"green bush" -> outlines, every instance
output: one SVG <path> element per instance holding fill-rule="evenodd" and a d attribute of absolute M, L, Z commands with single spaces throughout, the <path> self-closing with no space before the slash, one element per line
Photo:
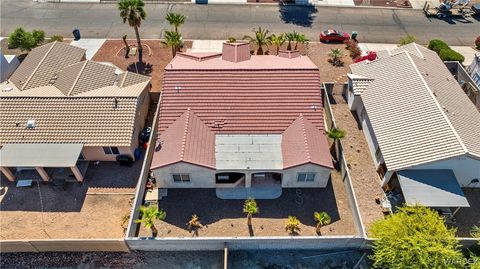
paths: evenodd
<path fill-rule="evenodd" d="M 450 48 L 447 43 L 442 40 L 436 39 L 430 40 L 428 47 L 429 49 L 434 51 L 438 54 L 439 54 L 441 50 L 447 49 L 451 49 Z"/>
<path fill-rule="evenodd" d="M 400 39 L 400 45 L 404 45 L 416 42 L 417 39 L 416 38 L 414 35 L 407 34 L 406 36 Z"/>
<path fill-rule="evenodd" d="M 63 36 L 59 35 L 55 35 L 50 38 L 50 42 L 58 41 L 59 42 L 63 42 Z"/>
<path fill-rule="evenodd" d="M 475 41 L 475 43 L 477 50 L 480 50 L 480 36 L 478 36 Z"/>
<path fill-rule="evenodd" d="M 33 30 L 32 32 L 28 32 L 19 27 L 14 30 L 9 36 L 8 40 L 8 44 L 9 48 L 14 48 L 12 49 L 18 48 L 23 51 L 29 51 L 37 46 L 44 41 L 45 34 L 44 31 L 38 30 Z"/>
<path fill-rule="evenodd" d="M 447 49 L 442 49 L 439 54 L 439 57 L 444 61 L 457 61 L 461 63 L 465 60 L 464 56 L 457 52 L 449 48 Z"/>

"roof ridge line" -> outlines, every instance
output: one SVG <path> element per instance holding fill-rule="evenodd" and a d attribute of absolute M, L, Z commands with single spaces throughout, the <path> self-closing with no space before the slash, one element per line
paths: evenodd
<path fill-rule="evenodd" d="M 184 160 L 185 149 L 187 137 L 188 130 L 189 126 L 190 118 L 190 108 L 188 108 L 186 112 L 185 126 L 182 139 L 181 149 L 180 160 Z"/>
<path fill-rule="evenodd" d="M 303 115 L 303 113 L 301 113 L 299 119 L 300 117 L 301 123 L 302 133 L 304 140 L 306 155 L 308 161 L 311 162 L 310 151 L 307 136 L 305 127 L 305 123 Z"/>
<path fill-rule="evenodd" d="M 72 86 L 67 94 L 67 96 L 71 96 L 70 95 L 75 87 L 78 81 L 86 66 L 89 60 L 85 60 L 85 62 L 82 67 L 79 73 L 74 81 L 74 84 L 73 82 Z"/>
<path fill-rule="evenodd" d="M 24 89 L 29 82 L 35 74 L 39 68 L 40 66 L 45 60 L 53 48 L 54 48 L 58 41 L 54 41 L 52 45 L 45 54 L 40 61 L 31 74 L 22 86 L 21 89 L 21 90 L 25 90 Z"/>
<path fill-rule="evenodd" d="M 419 54 L 420 56 L 421 54 L 421 58 L 424 59 L 425 59 L 425 57 L 418 47 L 418 45 L 414 42 L 412 43 L 415 48 Z"/>
<path fill-rule="evenodd" d="M 448 125 L 457 139 L 457 140 L 464 151 L 467 155 L 469 153 L 468 149 L 464 144 L 461 138 L 453 126 L 447 115 L 445 113 L 442 107 L 434 95 L 432 91 L 423 77 L 423 76 L 417 67 L 415 63 L 408 52 L 407 51 L 403 51 L 407 56 L 409 60 L 412 64 L 415 70 L 419 76 L 423 83 L 427 89 L 428 92 L 433 99 L 436 105 L 440 111 L 442 115 L 446 121 Z"/>
<path fill-rule="evenodd" d="M 125 82 L 127 75 L 129 71 L 127 70 L 124 74 L 124 76 L 121 83 L 120 88 L 123 88 L 123 86 Z"/>

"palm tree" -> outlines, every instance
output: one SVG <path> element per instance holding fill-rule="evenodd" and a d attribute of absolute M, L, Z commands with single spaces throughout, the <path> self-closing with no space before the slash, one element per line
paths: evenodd
<path fill-rule="evenodd" d="M 256 55 L 263 55 L 263 46 L 267 46 L 270 42 L 270 36 L 268 35 L 269 31 L 269 30 L 260 28 L 259 26 L 258 30 L 253 29 L 252 31 L 253 31 L 255 35 L 254 37 L 246 35 L 244 38 L 257 45 L 258 47 Z M 267 49 L 268 51 L 268 46 Z"/>
<path fill-rule="evenodd" d="M 140 27 L 142 19 L 144 21 L 146 17 L 146 13 L 144 9 L 144 2 L 141 0 L 121 0 L 118 4 L 118 8 L 120 12 L 120 16 L 125 24 L 127 21 L 129 25 L 134 28 L 137 41 L 138 45 L 139 59 L 140 64 L 143 65 L 143 50 L 140 37 L 138 28 Z"/>
<path fill-rule="evenodd" d="M 158 210 L 157 208 L 153 207 L 148 207 L 142 206 L 140 207 L 141 219 L 137 219 L 136 218 L 135 223 L 143 223 L 145 228 L 150 229 L 151 229 L 152 233 L 153 238 L 154 237 L 158 234 L 158 230 L 155 226 L 154 221 L 157 220 L 164 220 L 166 217 L 166 212 L 162 210 L 164 209 Z"/>
<path fill-rule="evenodd" d="M 342 50 L 337 48 L 333 49 L 330 50 L 329 56 L 332 58 L 331 61 L 334 66 L 336 66 L 340 64 L 340 62 L 339 58 L 341 58 L 342 54 Z"/>
<path fill-rule="evenodd" d="M 308 42 L 309 41 L 304 34 L 296 34 L 295 39 L 296 43 L 295 44 L 294 50 L 298 50 L 297 49 L 299 43 L 304 44 Z"/>
<path fill-rule="evenodd" d="M 171 47 L 173 57 L 175 57 L 177 51 L 180 51 L 180 47 L 182 43 L 182 38 L 181 34 L 178 33 L 173 31 L 165 31 L 165 35 L 164 36 L 165 40 L 161 42 L 165 45 L 169 47 Z"/>
<path fill-rule="evenodd" d="M 289 32 L 285 33 L 285 36 L 288 42 L 287 49 L 287 50 L 291 50 L 292 49 L 291 44 L 291 42 L 295 41 L 297 39 L 298 33 L 295 31 L 291 32 Z"/>
<path fill-rule="evenodd" d="M 331 223 L 331 219 L 329 215 L 325 212 L 314 212 L 314 218 L 317 223 L 316 230 L 317 234 L 320 235 L 321 235 L 321 227 L 327 225 Z"/>
<path fill-rule="evenodd" d="M 243 212 L 247 214 L 247 224 L 248 226 L 252 226 L 252 218 L 253 214 L 257 214 L 259 211 L 259 209 L 256 202 L 253 198 L 248 198 L 250 199 L 245 200 L 243 208 Z"/>
<path fill-rule="evenodd" d="M 169 12 L 166 17 L 166 20 L 171 24 L 169 25 L 173 25 L 175 29 L 175 32 L 178 33 L 178 27 L 183 24 L 185 23 L 186 18 L 187 17 L 183 15 L 178 13 Z"/>
<path fill-rule="evenodd" d="M 276 49 L 276 54 L 277 56 L 279 52 L 279 48 L 285 43 L 285 34 L 283 33 L 279 35 L 272 34 L 269 38 L 270 43 L 274 45 L 275 45 Z"/>
<path fill-rule="evenodd" d="M 285 225 L 285 230 L 290 233 L 289 234 L 293 235 L 297 235 L 300 231 L 300 221 L 294 216 L 288 216 L 288 219 Z"/>
<path fill-rule="evenodd" d="M 330 152 L 335 152 L 334 156 L 337 156 L 336 151 L 337 153 L 336 148 L 337 142 L 344 138 L 346 136 L 346 132 L 343 130 L 335 128 L 333 128 L 327 132 L 327 136 L 332 139 L 333 139 L 333 143 L 330 150 L 332 151 Z"/>

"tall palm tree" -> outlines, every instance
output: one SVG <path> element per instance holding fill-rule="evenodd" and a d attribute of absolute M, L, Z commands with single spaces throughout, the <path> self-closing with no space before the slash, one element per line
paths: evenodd
<path fill-rule="evenodd" d="M 171 47 L 173 57 L 175 57 L 177 52 L 180 50 L 180 47 L 182 43 L 182 36 L 178 32 L 170 31 L 165 31 L 164 38 L 166 40 L 162 41 L 163 44 L 169 47 Z"/>
<path fill-rule="evenodd" d="M 137 219 L 136 218 L 135 223 L 143 223 L 145 228 L 150 229 L 151 229 L 152 233 L 154 237 L 158 234 L 158 230 L 155 226 L 154 221 L 157 220 L 164 220 L 166 217 L 166 212 L 161 209 L 159 210 L 155 207 L 148 207 L 142 206 L 140 207 L 141 219 Z"/>
<path fill-rule="evenodd" d="M 295 36 L 295 40 L 296 42 L 294 48 L 294 50 L 297 50 L 297 47 L 299 43 L 304 44 L 308 42 L 309 41 L 304 34 L 298 34 Z"/>
<path fill-rule="evenodd" d="M 252 218 L 253 214 L 257 214 L 259 211 L 259 209 L 256 202 L 253 198 L 248 198 L 250 199 L 245 200 L 243 208 L 243 212 L 247 214 L 247 224 L 248 226 L 252 226 Z"/>
<path fill-rule="evenodd" d="M 285 36 L 283 33 L 279 35 L 272 34 L 269 38 L 270 43 L 274 45 L 275 45 L 276 49 L 276 54 L 277 56 L 279 52 L 279 48 L 285 43 Z"/>
<path fill-rule="evenodd" d="M 317 234 L 320 235 L 321 235 L 321 227 L 327 225 L 331 223 L 331 219 L 327 212 L 314 212 L 314 218 L 317 223 L 316 230 Z"/>
<path fill-rule="evenodd" d="M 331 61 L 334 66 L 336 66 L 341 63 L 340 62 L 339 58 L 341 58 L 342 54 L 342 50 L 337 48 L 333 48 L 335 49 L 331 49 L 330 53 L 328 55 L 332 58 Z"/>
<path fill-rule="evenodd" d="M 178 13 L 169 12 L 166 17 L 166 20 L 171 24 L 169 25 L 173 25 L 175 29 L 175 32 L 178 33 L 178 27 L 183 24 L 185 23 L 186 18 L 187 17 L 183 15 Z"/>
<path fill-rule="evenodd" d="M 269 34 L 269 30 L 260 28 L 259 26 L 258 30 L 253 29 L 252 31 L 253 31 L 255 35 L 253 37 L 248 35 L 244 36 L 244 39 L 246 39 L 255 44 L 258 46 L 257 53 L 255 54 L 259 55 L 263 55 L 263 46 L 267 46 L 270 42 L 269 40 L 270 38 Z"/>
<path fill-rule="evenodd" d="M 139 61 L 142 66 L 143 64 L 143 48 L 142 48 L 140 36 L 138 28 L 139 28 L 143 19 L 144 21 L 146 17 L 146 13 L 144 9 L 144 2 L 141 0 L 121 0 L 118 4 L 118 8 L 120 12 L 120 16 L 125 24 L 127 21 L 129 25 L 134 28 L 138 46 L 139 57 Z"/>

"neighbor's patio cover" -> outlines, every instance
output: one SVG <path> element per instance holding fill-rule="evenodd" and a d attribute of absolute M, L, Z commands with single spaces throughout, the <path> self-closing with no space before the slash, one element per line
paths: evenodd
<path fill-rule="evenodd" d="M 0 166 L 7 167 L 71 167 L 75 166 L 83 146 L 82 144 L 4 144 L 0 151 Z"/>
<path fill-rule="evenodd" d="M 407 205 L 412 205 L 419 204 L 430 207 L 469 207 L 469 204 L 452 170 L 406 170 L 398 172 L 398 179 Z"/>

